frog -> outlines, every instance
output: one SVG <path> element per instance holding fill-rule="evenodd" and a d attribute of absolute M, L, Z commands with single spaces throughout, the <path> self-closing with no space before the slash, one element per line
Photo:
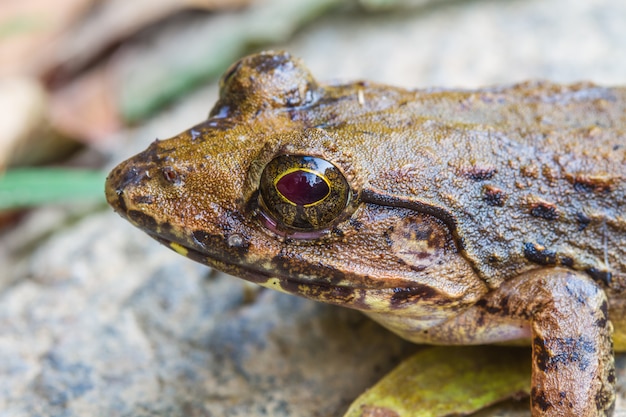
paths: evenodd
<path fill-rule="evenodd" d="M 626 349 L 626 87 L 603 87 L 586 81 L 565 85 L 542 80 L 475 89 L 422 88 L 406 89 L 368 81 L 319 83 L 301 60 L 284 51 L 267 51 L 244 57 L 230 67 L 220 79 L 219 96 L 207 119 L 171 138 L 152 142 L 147 149 L 116 166 L 106 179 L 106 199 L 118 214 L 171 250 L 210 267 L 275 290 L 360 311 L 410 342 L 438 345 L 530 344 L 532 353 L 530 404 L 531 416 L 612 416 L 615 402 L 614 352 Z"/>

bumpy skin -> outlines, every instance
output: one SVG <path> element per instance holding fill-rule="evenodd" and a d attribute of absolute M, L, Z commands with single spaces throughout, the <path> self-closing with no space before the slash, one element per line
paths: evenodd
<path fill-rule="evenodd" d="M 610 416 L 614 401 L 613 338 L 616 348 L 626 349 L 625 295 L 626 283 L 626 218 L 624 210 L 626 166 L 626 89 L 604 88 L 585 83 L 567 86 L 541 82 L 472 91 L 430 89 L 410 91 L 366 82 L 319 86 L 300 62 L 285 53 L 269 53 L 243 58 L 223 77 L 220 98 L 207 120 L 173 138 L 154 142 L 147 150 L 114 168 L 106 183 L 107 198 L 118 213 L 172 249 L 199 262 L 270 288 L 360 310 L 408 340 L 440 344 L 473 344 L 529 339 L 533 346 L 532 416 Z M 321 230 L 292 230 L 271 216 L 259 195 L 259 182 L 264 168 L 277 154 L 316 156 L 337 166 L 350 186 L 350 201 L 330 225 Z"/>

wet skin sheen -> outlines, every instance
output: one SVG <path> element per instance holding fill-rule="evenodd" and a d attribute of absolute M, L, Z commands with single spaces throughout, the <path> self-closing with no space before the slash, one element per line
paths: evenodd
<path fill-rule="evenodd" d="M 261 285 L 316 300 L 358 309 L 404 338 L 418 343 L 473 344 L 524 340 L 533 344 L 531 408 L 533 416 L 611 416 L 615 397 L 613 343 L 618 351 L 626 349 L 626 214 L 624 210 L 626 166 L 626 90 L 583 83 L 568 86 L 545 83 L 529 83 L 470 91 L 431 89 L 412 91 L 366 82 L 338 85 L 319 85 L 300 61 L 285 53 L 262 53 L 239 60 L 223 77 L 219 99 L 207 120 L 170 139 L 154 141 L 148 149 L 117 166 L 106 180 L 107 199 L 117 212 L 169 248 L 194 260 Z"/>

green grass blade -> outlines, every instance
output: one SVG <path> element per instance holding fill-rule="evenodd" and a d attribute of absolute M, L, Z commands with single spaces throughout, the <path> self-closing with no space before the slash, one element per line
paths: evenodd
<path fill-rule="evenodd" d="M 8 210 L 55 203 L 61 203 L 82 201 L 87 202 L 104 202 L 104 182 L 107 174 L 101 171 L 53 168 L 28 168 L 10 170 L 0 176 L 0 210 Z"/>

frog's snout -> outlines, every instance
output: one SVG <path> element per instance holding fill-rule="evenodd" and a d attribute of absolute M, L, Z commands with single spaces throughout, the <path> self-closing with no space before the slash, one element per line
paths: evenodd
<path fill-rule="evenodd" d="M 147 171 L 128 163 L 127 160 L 113 169 L 107 177 L 105 185 L 105 193 L 107 201 L 113 208 L 116 212 L 124 217 L 128 217 L 129 208 L 128 199 L 129 198 L 128 191 L 142 184 L 147 177 Z"/>

